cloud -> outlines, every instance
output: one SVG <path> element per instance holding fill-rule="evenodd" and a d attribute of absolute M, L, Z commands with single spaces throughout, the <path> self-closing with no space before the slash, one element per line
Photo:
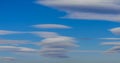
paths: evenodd
<path fill-rule="evenodd" d="M 40 24 L 36 25 L 33 25 L 33 27 L 37 28 L 41 28 L 54 29 L 70 29 L 71 27 L 65 25 L 57 24 Z"/>
<path fill-rule="evenodd" d="M 17 59 L 13 57 L 1 57 L 0 59 L 4 61 L 15 61 Z"/>
<path fill-rule="evenodd" d="M 116 46 L 112 48 L 105 52 L 108 53 L 120 53 L 120 46 Z"/>
<path fill-rule="evenodd" d="M 105 40 L 116 40 L 114 41 L 120 40 L 120 38 L 100 38 L 98 39 Z"/>
<path fill-rule="evenodd" d="M 117 28 L 113 28 L 108 31 L 111 31 L 113 34 L 120 35 L 120 27 L 115 27 Z"/>
<path fill-rule="evenodd" d="M 55 8 L 62 11 L 66 12 L 67 14 L 67 15 L 63 17 L 65 18 L 80 19 L 90 19 L 103 20 L 118 21 L 119 23 L 120 17 L 119 19 L 120 15 L 120 6 L 118 2 L 117 4 L 118 0 L 37 0 L 37 3 L 40 4 L 51 7 Z"/>
<path fill-rule="evenodd" d="M 77 47 L 79 46 L 75 44 L 75 42 L 74 38 L 70 37 L 62 36 L 58 36 L 60 37 L 51 38 L 47 38 L 43 39 L 40 43 L 40 46 L 42 46 L 42 50 L 40 51 L 43 56 L 54 57 L 61 58 L 65 57 L 64 58 L 70 57 L 68 55 L 67 57 L 67 52 L 71 50 L 73 48 Z"/>
<path fill-rule="evenodd" d="M 54 32 L 31 32 L 31 33 L 36 35 L 40 37 L 47 38 L 52 38 L 60 36 L 56 33 Z"/>
<path fill-rule="evenodd" d="M 74 50 L 70 52 L 79 53 L 103 53 L 105 51 L 101 50 Z"/>
<path fill-rule="evenodd" d="M 38 52 L 38 50 L 30 48 L 24 47 L 11 46 L 0 46 L 0 51 L 4 51 L 13 52 L 18 52 L 29 53 L 34 52 Z"/>
<path fill-rule="evenodd" d="M 103 42 L 102 45 L 107 45 L 110 46 L 108 45 L 120 46 L 120 42 Z"/>
<path fill-rule="evenodd" d="M 4 35 L 13 34 L 17 34 L 22 33 L 24 32 L 19 32 L 13 31 L 1 30 L 0 31 L 0 35 Z"/>
<path fill-rule="evenodd" d="M 69 51 L 72 51 L 70 50 L 79 46 L 76 44 L 76 39 L 72 37 L 62 36 L 56 33 L 52 32 L 47 32 L 47 33 L 48 35 L 45 34 L 46 32 L 44 34 L 44 32 L 41 34 L 42 33 L 36 34 L 42 37 L 44 37 L 43 41 L 42 39 L 40 43 L 38 43 L 36 44 L 41 46 L 40 54 L 43 56 L 57 58 L 67 58 L 70 57 L 66 54 L 69 53 Z"/>
<path fill-rule="evenodd" d="M 13 45 L 26 44 L 32 44 L 30 41 L 26 40 L 10 40 L 0 39 L 0 44 L 4 44 Z"/>

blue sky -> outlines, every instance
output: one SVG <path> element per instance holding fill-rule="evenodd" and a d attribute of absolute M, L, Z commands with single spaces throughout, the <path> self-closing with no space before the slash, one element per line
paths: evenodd
<path fill-rule="evenodd" d="M 76 62 L 83 63 L 118 63 L 120 62 L 119 57 L 120 59 L 120 37 L 120 18 L 119 20 L 120 12 L 120 7 L 117 2 L 117 0 L 116 1 L 110 0 L 111 1 L 98 0 L 94 0 L 89 2 L 89 0 L 81 1 L 83 0 L 69 0 L 71 1 L 65 0 L 67 1 L 59 0 L 8 0 L 1 0 L 0 3 L 0 9 L 1 7 L 0 14 L 0 62 L 3 63 L 9 63 L 7 62 L 16 63 L 39 63 L 37 62 L 46 63 L 50 62 L 54 63 L 58 62 L 67 63 L 78 63 Z"/>

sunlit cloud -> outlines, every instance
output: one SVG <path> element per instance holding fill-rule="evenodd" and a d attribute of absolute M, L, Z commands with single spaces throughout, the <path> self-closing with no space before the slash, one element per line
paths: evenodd
<path fill-rule="evenodd" d="M 120 35 L 120 27 L 115 27 L 117 28 L 113 28 L 108 31 L 110 31 L 114 34 L 116 35 Z"/>
<path fill-rule="evenodd" d="M 37 28 L 41 28 L 54 29 L 70 29 L 71 27 L 66 25 L 56 24 L 40 24 L 36 25 L 33 25 L 33 27 Z"/>

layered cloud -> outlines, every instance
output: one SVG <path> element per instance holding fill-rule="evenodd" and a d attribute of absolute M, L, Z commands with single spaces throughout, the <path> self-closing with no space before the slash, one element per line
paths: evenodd
<path fill-rule="evenodd" d="M 40 24 L 36 25 L 33 25 L 33 27 L 37 28 L 41 28 L 54 29 L 70 29 L 71 27 L 65 25 L 57 24 Z"/>
<path fill-rule="evenodd" d="M 92 19 L 101 20 L 105 20 L 118 21 L 119 23 L 120 17 L 119 19 L 120 15 L 120 6 L 118 2 L 118 0 L 37 0 L 37 3 L 40 4 L 54 8 L 55 8 L 62 11 L 66 12 L 67 14 L 67 15 L 63 17 L 65 18 L 80 19 Z"/>
<path fill-rule="evenodd" d="M 52 32 L 47 32 L 47 33 L 48 35 L 45 34 L 46 32 L 42 32 L 42 35 L 41 33 L 41 32 L 38 34 L 36 34 L 42 37 L 44 37 L 44 39 L 39 43 L 36 44 L 39 45 L 42 47 L 40 51 L 40 54 L 43 56 L 49 57 L 60 58 L 65 58 L 70 57 L 66 54 L 70 51 L 72 51 L 70 50 L 76 47 L 78 47 L 78 45 L 76 45 L 76 41 L 75 38 L 72 37 L 62 36 L 56 33 Z"/>

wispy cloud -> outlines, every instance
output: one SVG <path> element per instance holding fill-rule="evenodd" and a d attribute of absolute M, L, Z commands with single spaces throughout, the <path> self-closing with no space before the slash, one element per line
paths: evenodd
<path fill-rule="evenodd" d="M 17 59 L 13 57 L 0 57 L 1 60 L 6 61 L 15 61 Z"/>
<path fill-rule="evenodd" d="M 6 44 L 11 45 L 15 45 L 28 44 L 32 44 L 31 41 L 25 40 L 12 40 L 0 39 L 0 44 Z"/>
<path fill-rule="evenodd" d="M 33 27 L 37 28 L 41 28 L 54 29 L 70 29 L 72 27 L 60 24 L 39 24 L 37 25 L 33 25 Z"/>
<path fill-rule="evenodd" d="M 29 32 L 43 38 L 51 38 L 58 37 L 60 35 L 54 32 Z"/>
<path fill-rule="evenodd" d="M 111 40 L 114 41 L 112 40 L 116 41 L 120 40 L 120 38 L 100 38 L 98 39 L 105 40 Z"/>
<path fill-rule="evenodd" d="M 37 0 L 38 5 L 39 4 L 42 4 L 46 6 L 52 7 L 66 12 L 67 14 L 64 18 L 79 19 L 90 19 L 103 20 L 118 21 L 119 23 L 120 17 L 119 19 L 120 15 L 120 6 L 118 2 L 117 4 L 118 0 Z"/>
<path fill-rule="evenodd" d="M 24 47 L 12 46 L 0 46 L 0 51 L 4 51 L 13 52 L 20 52 L 23 53 L 21 52 L 25 53 L 38 52 L 38 50 L 30 48 Z"/>
<path fill-rule="evenodd" d="M 108 45 L 108 46 L 112 45 L 116 46 L 120 46 L 120 42 L 103 42 L 102 45 Z"/>
<path fill-rule="evenodd" d="M 120 53 L 120 46 L 116 46 L 106 51 L 106 53 Z"/>
<path fill-rule="evenodd" d="M 18 34 L 23 33 L 25 32 L 20 32 L 14 31 L 2 30 L 0 30 L 0 35 L 5 35 L 14 34 Z"/>

